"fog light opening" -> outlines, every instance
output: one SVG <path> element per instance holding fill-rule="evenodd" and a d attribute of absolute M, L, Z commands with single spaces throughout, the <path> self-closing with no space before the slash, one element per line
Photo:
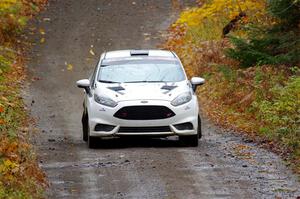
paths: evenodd
<path fill-rule="evenodd" d="M 95 127 L 95 131 L 101 131 L 108 132 L 113 130 L 116 126 L 104 124 L 97 124 Z"/>
<path fill-rule="evenodd" d="M 174 125 L 174 127 L 178 130 L 193 130 L 194 128 L 193 129 L 193 124 L 189 122 L 185 123 L 183 123 Z"/>

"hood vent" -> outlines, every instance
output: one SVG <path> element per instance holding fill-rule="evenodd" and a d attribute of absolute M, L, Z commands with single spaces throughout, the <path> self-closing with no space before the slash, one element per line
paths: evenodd
<path fill-rule="evenodd" d="M 161 87 L 161 89 L 170 91 L 176 88 L 178 86 L 173 86 L 165 85 Z"/>
<path fill-rule="evenodd" d="M 109 89 L 113 91 L 117 92 L 125 90 L 126 89 L 121 86 L 117 86 L 115 87 L 106 87 Z"/>

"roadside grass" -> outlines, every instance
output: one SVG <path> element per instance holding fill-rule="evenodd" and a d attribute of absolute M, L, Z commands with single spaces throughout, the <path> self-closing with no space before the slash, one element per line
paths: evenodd
<path fill-rule="evenodd" d="M 43 198 L 43 191 L 47 185 L 44 174 L 39 167 L 37 163 L 35 154 L 29 140 L 30 134 L 28 127 L 29 121 L 20 92 L 21 86 L 26 76 L 26 72 L 24 68 L 24 58 L 22 52 L 23 43 L 19 39 L 19 35 L 26 26 L 26 22 L 38 12 L 46 2 L 45 0 L 8 0 L 0 2 L 0 198 Z"/>
<path fill-rule="evenodd" d="M 300 66 L 289 67 L 283 66 L 264 65 L 246 68 L 240 68 L 238 62 L 229 58 L 225 54 L 224 49 L 232 47 L 229 39 L 220 37 L 223 27 L 227 24 L 223 22 L 228 13 L 221 13 L 217 10 L 202 21 L 198 17 L 197 22 L 189 24 L 189 20 L 194 20 L 197 16 L 195 12 L 203 13 L 207 11 L 204 3 L 204 6 L 185 11 L 181 16 L 176 23 L 171 26 L 169 30 L 169 36 L 161 48 L 163 48 L 175 51 L 182 60 L 189 77 L 196 76 L 203 76 L 206 80 L 206 84 L 198 89 L 198 94 L 203 112 L 217 124 L 229 129 L 232 129 L 245 134 L 260 143 L 278 153 L 288 160 L 288 164 L 292 164 L 295 171 L 300 175 Z M 265 19 L 264 23 L 273 23 L 271 19 L 263 15 L 256 16 L 251 20 L 251 14 L 245 23 L 257 23 Z M 243 36 L 245 33 L 239 29 L 234 32 L 235 35 Z M 249 13 L 256 13 L 255 9 L 248 10 L 244 9 Z M 220 20 L 215 19 L 216 14 L 221 15 Z M 208 21 L 213 21 L 210 23 L 205 23 Z M 219 3 L 223 1 L 214 1 Z"/>

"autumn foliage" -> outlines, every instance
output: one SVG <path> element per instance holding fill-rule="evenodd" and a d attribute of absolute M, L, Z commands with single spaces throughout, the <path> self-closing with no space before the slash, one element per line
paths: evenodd
<path fill-rule="evenodd" d="M 25 73 L 23 65 L 24 61 L 22 54 L 22 43 L 19 38 L 19 35 L 26 26 L 28 20 L 32 18 L 42 7 L 47 2 L 44 0 L 0 0 L 0 198 L 42 198 L 43 189 L 46 185 L 45 178 L 36 161 L 35 155 L 29 142 L 30 133 L 28 127 L 28 120 L 22 99 L 20 96 L 20 86 L 25 77 Z"/>
<path fill-rule="evenodd" d="M 4 44 L 2 43 L 4 42 L 14 38 L 13 35 L 20 33 L 20 32 L 26 25 L 28 20 L 35 14 L 40 11 L 40 5 L 45 3 L 47 1 L 45 0 L 1 0 L 0 3 L 0 44 Z"/>
<path fill-rule="evenodd" d="M 274 150 L 293 162 L 297 171 L 300 172 L 300 103 L 300 72 L 299 65 L 281 64 L 274 65 L 270 64 L 257 64 L 247 68 L 241 67 L 240 59 L 233 59 L 227 56 L 225 49 L 236 49 L 235 44 L 228 38 L 235 37 L 248 41 L 252 27 L 261 27 L 270 28 L 281 24 L 281 21 L 270 12 L 271 3 L 285 2 L 286 1 L 246 0 L 209 0 L 200 2 L 198 7 L 189 9 L 183 12 L 178 20 L 169 29 L 169 36 L 163 47 L 175 51 L 182 60 L 189 77 L 196 76 L 202 76 L 207 80 L 205 85 L 198 90 L 202 111 L 216 123 L 224 127 L 242 132 L 261 143 L 265 143 Z M 245 13 L 245 17 L 238 21 L 225 39 L 222 35 L 224 27 L 241 13 Z M 297 46 L 290 51 L 286 47 L 284 52 L 300 51 Z M 278 49 L 278 44 L 274 43 L 273 47 Z M 290 2 L 300 2 L 291 0 Z M 258 34 L 256 38 L 260 38 Z"/>

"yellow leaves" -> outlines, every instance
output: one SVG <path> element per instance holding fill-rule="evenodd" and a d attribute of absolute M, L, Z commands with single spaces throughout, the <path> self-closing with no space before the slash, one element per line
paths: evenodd
<path fill-rule="evenodd" d="M 95 53 L 93 49 L 94 47 L 94 45 L 91 45 L 90 48 L 89 53 L 93 56 L 95 56 Z"/>
<path fill-rule="evenodd" d="M 1 138 L 2 140 L 0 146 L 0 153 L 2 157 L 6 157 L 4 159 L 0 159 L 0 176 L 3 175 L 5 175 L 5 177 L 11 179 L 12 175 L 17 172 L 18 172 L 19 168 L 19 163 L 18 165 L 19 157 L 15 154 L 18 152 L 18 148 L 19 146 L 18 142 L 14 141 L 13 142 L 9 141 L 9 139 L 3 137 Z"/>
<path fill-rule="evenodd" d="M 194 8 L 183 12 L 177 22 L 177 23 L 182 24 L 186 23 L 189 26 L 194 26 L 199 24 L 199 23 L 203 18 L 200 13 L 199 14 L 200 9 Z"/>
<path fill-rule="evenodd" d="M 229 17 L 230 19 L 234 19 L 235 17 L 239 15 L 239 11 L 237 10 L 235 11 L 231 11 L 233 12 L 229 13 Z"/>
<path fill-rule="evenodd" d="M 1 0 L 0 5 L 0 11 L 6 10 L 10 8 L 16 4 L 17 2 L 17 0 Z"/>
<path fill-rule="evenodd" d="M 71 71 L 72 69 L 73 71 L 73 65 L 71 64 L 67 64 L 67 70 Z"/>
<path fill-rule="evenodd" d="M 45 38 L 41 38 L 40 41 L 41 44 L 45 43 Z"/>
<path fill-rule="evenodd" d="M 19 164 L 18 164 L 14 162 L 9 159 L 5 159 L 1 165 L 0 163 L 0 174 L 4 176 L 5 178 L 5 180 L 9 180 L 9 181 L 13 180 L 14 176 L 14 174 L 18 172 L 19 170 Z"/>
<path fill-rule="evenodd" d="M 252 18 L 258 18 L 262 17 L 265 13 L 265 0 L 246 0 L 242 1 L 236 0 L 212 0 L 211 3 L 207 3 L 201 7 L 197 8 L 193 8 L 182 13 L 177 23 L 182 24 L 186 24 L 189 26 L 195 26 L 200 25 L 207 20 L 213 20 L 224 21 L 231 19 L 236 16 L 242 11 L 247 13 Z"/>
<path fill-rule="evenodd" d="M 3 166 L 5 167 L 3 168 L 9 170 L 14 169 L 19 166 L 19 165 L 15 163 L 8 159 L 7 158 L 4 162 Z"/>
<path fill-rule="evenodd" d="M 18 188 L 20 184 L 24 184 L 24 180 L 28 179 L 32 180 L 32 182 L 46 185 L 44 180 L 46 178 L 39 168 L 34 155 L 31 151 L 31 147 L 28 143 L 28 140 L 21 139 L 17 138 L 12 141 L 12 139 L 0 133 L 0 181 L 6 185 L 12 185 Z M 37 185 L 31 187 L 34 191 Z"/>
<path fill-rule="evenodd" d="M 40 28 L 39 31 L 40 34 L 44 36 L 46 34 L 44 29 L 42 28 Z M 42 44 L 46 42 L 44 41 L 46 41 L 44 37 L 43 36 L 40 40 L 41 45 Z"/>
<path fill-rule="evenodd" d="M 0 99 L 1 101 L 2 99 L 2 103 L 6 105 L 11 107 L 15 107 L 16 104 L 5 97 L 3 95 Z M 1 109 L 1 105 L 0 107 Z M 0 112 L 1 114 L 1 110 Z"/>
<path fill-rule="evenodd" d="M 40 28 L 39 31 L 41 35 L 45 35 L 45 30 L 42 28 Z"/>
<path fill-rule="evenodd" d="M 267 18 L 266 11 L 266 0 L 212 0 L 200 7 L 187 10 L 182 13 L 180 17 L 174 26 L 178 26 L 182 25 L 187 26 L 188 32 L 187 38 L 193 42 L 203 41 L 210 40 L 220 40 L 222 37 L 222 31 L 225 26 L 232 20 L 236 18 L 242 12 L 246 13 L 246 17 L 242 17 L 237 24 L 255 23 L 254 24 L 270 23 L 271 20 Z M 245 31 L 235 28 L 234 30 L 238 36 L 245 36 Z"/>
<path fill-rule="evenodd" d="M 95 56 L 95 51 L 94 53 L 93 49 L 90 49 L 89 53 L 94 56 Z"/>
<path fill-rule="evenodd" d="M 72 71 L 73 69 L 73 65 L 67 62 L 65 62 L 65 66 L 66 66 L 68 71 Z"/>

